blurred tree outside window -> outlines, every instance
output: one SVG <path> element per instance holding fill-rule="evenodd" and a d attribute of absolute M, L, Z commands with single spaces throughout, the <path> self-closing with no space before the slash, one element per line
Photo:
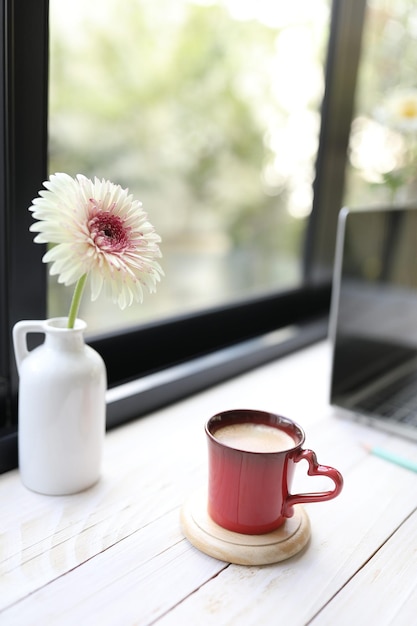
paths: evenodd
<path fill-rule="evenodd" d="M 413 0 L 368 0 L 357 85 L 355 113 L 352 121 L 349 152 L 349 159 L 347 163 L 344 204 L 352 207 L 417 201 L 417 84 L 416 61 L 417 31 L 417 2 Z"/>
<path fill-rule="evenodd" d="M 88 0 L 50 0 L 49 173 L 64 172 L 108 179 L 127 188 L 141 201 L 162 239 L 162 263 L 166 276 L 155 295 L 145 294 L 145 302 L 122 312 L 106 299 L 92 303 L 85 296 L 80 313 L 92 332 L 106 331 L 245 299 L 301 284 L 304 237 L 311 207 L 320 125 L 320 109 L 324 91 L 324 70 L 330 22 L 330 0 L 292 0 L 291 4 L 264 0 Z M 73 289 L 60 287 L 54 278 L 48 280 L 48 316 L 66 315 Z M 384 93 L 373 77 L 372 92 Z"/>

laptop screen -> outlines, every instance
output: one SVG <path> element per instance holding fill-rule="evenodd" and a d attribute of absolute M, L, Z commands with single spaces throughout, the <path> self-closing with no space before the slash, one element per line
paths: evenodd
<path fill-rule="evenodd" d="M 387 382 L 390 372 L 410 368 L 417 373 L 417 208 L 378 208 L 362 210 L 342 209 L 339 218 L 333 285 L 330 325 L 330 336 L 332 344 L 331 404 L 354 409 L 356 399 L 361 398 L 365 389 L 374 387 L 381 378 Z"/>

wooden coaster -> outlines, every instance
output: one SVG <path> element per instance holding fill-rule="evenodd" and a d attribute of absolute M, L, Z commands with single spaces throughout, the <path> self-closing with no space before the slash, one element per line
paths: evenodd
<path fill-rule="evenodd" d="M 199 550 L 211 556 L 223 561 L 241 565 L 262 565 L 276 563 L 292 557 L 305 547 L 310 537 L 310 521 L 304 509 L 299 505 L 294 505 L 294 516 L 286 521 L 281 527 L 270 533 L 259 535 L 250 535 L 237 533 L 224 529 L 212 520 L 207 511 L 207 497 L 205 492 L 199 492 L 188 499 L 182 507 L 181 516 L 181 523 L 184 536 Z"/>

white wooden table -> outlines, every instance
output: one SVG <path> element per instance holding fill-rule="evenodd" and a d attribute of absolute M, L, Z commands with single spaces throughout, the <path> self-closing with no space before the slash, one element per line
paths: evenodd
<path fill-rule="evenodd" d="M 307 624 L 339 626 L 384 624 L 411 626 L 417 622 L 417 474 L 367 454 L 361 443 L 378 444 L 415 459 L 417 444 L 336 418 L 328 403 L 329 346 L 324 342 L 260 368 L 107 434 L 103 478 L 94 488 L 75 496 L 48 497 L 29 492 L 20 483 L 18 470 L 0 476 L 0 625 L 69 624 L 188 626 Z M 307 432 L 306 445 L 316 451 L 320 463 L 336 466 L 345 476 L 345 488 L 339 497 L 329 502 L 305 505 L 312 527 L 311 541 L 302 553 L 275 565 L 248 567 L 228 564 L 201 553 L 183 537 L 179 521 L 181 505 L 191 493 L 204 487 L 207 475 L 204 424 L 209 416 L 226 408 L 257 408 L 278 412 L 299 422 Z M 303 463 L 299 464 L 295 487 L 315 489 L 320 479 L 305 477 Z"/>

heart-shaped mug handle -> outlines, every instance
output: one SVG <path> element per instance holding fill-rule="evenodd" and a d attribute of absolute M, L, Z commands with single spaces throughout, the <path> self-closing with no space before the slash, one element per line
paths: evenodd
<path fill-rule="evenodd" d="M 340 472 L 334 468 L 319 464 L 314 451 L 307 449 L 300 449 L 295 455 L 292 460 L 296 463 L 302 460 L 307 460 L 308 464 L 308 476 L 325 476 L 329 478 L 333 481 L 335 486 L 333 490 L 319 492 L 296 494 L 289 494 L 285 502 L 285 508 L 284 513 L 285 517 L 291 517 L 293 514 L 293 505 L 328 500 L 335 498 L 341 491 L 343 486 L 343 478 Z"/>

